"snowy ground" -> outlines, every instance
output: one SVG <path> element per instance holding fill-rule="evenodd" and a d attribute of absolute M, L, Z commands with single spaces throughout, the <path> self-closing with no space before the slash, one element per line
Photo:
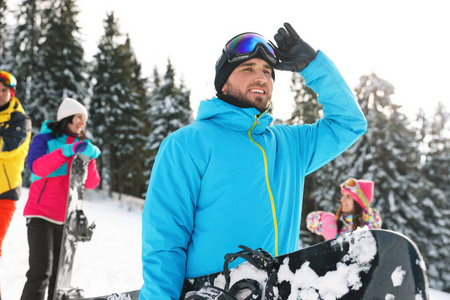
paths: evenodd
<path fill-rule="evenodd" d="M 113 200 L 103 193 L 88 191 L 83 209 L 90 223 L 95 220 L 96 226 L 91 242 L 79 243 L 75 259 L 74 271 L 72 279 L 72 285 L 82 287 L 88 296 L 95 296 L 123 291 L 140 289 L 143 284 L 141 266 L 141 221 L 142 201 L 138 202 L 126 196 L 120 201 L 116 199 Z M 28 195 L 28 189 L 22 189 L 22 198 L 17 202 L 18 206 L 10 227 L 3 244 L 3 253 L 0 266 L 0 280 L 3 300 L 19 300 L 26 279 L 25 275 L 28 268 L 28 249 L 25 219 L 22 215 L 24 205 Z"/>
<path fill-rule="evenodd" d="M 115 196 L 112 200 L 105 193 L 88 191 L 84 211 L 90 223 L 95 220 L 97 225 L 92 240 L 86 243 L 80 243 L 76 255 L 72 284 L 83 288 L 88 296 L 94 296 L 124 291 L 139 289 L 143 283 L 141 274 L 141 220 L 142 202 L 129 197 L 124 197 L 119 201 Z M 28 268 L 28 248 L 26 234 L 25 220 L 22 216 L 23 208 L 28 195 L 28 189 L 22 189 L 22 199 L 17 202 L 18 207 L 3 245 L 3 256 L 0 262 L 0 281 L 2 288 L 2 300 L 19 300 L 25 280 L 25 274 Z M 430 300 L 450 300 L 450 294 L 434 290 L 430 290 Z"/>

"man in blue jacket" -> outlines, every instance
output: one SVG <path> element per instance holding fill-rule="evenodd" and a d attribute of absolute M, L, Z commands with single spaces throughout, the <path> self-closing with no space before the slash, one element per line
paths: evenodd
<path fill-rule="evenodd" d="M 276 256 L 297 250 L 298 244 L 303 193 L 304 177 L 337 157 L 365 133 L 367 124 L 353 94 L 332 62 L 320 51 L 316 51 L 301 39 L 289 23 L 285 23 L 274 37 L 277 47 L 260 35 L 253 33 L 240 34 L 227 43 L 216 65 L 215 85 L 217 96 L 201 103 L 195 122 L 173 133 L 161 144 L 152 172 L 142 218 L 143 228 L 142 250 L 144 284 L 140 293 L 140 300 L 179 299 L 184 280 L 222 270 L 225 254 L 239 251 L 238 245 L 245 245 L 253 249 L 260 248 Z M 267 112 L 270 104 L 275 75 L 274 69 L 298 72 L 305 78 L 305 83 L 318 94 L 318 100 L 323 106 L 324 117 L 312 125 L 270 125 L 272 118 Z"/>

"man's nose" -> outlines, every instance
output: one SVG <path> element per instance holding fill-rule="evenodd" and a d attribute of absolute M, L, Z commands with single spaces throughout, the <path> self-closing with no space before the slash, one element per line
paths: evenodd
<path fill-rule="evenodd" d="M 259 82 L 267 82 L 267 76 L 269 76 L 264 70 L 260 70 L 256 72 L 256 75 L 255 80 Z"/>

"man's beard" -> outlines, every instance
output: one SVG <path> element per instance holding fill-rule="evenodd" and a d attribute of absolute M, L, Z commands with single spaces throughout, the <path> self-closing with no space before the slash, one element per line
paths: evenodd
<path fill-rule="evenodd" d="M 268 95 L 268 99 L 266 104 L 264 106 L 264 102 L 266 101 L 264 97 L 262 97 L 256 96 L 255 101 L 253 101 L 244 93 L 236 89 L 234 89 L 233 85 L 229 84 L 228 84 L 226 92 L 226 94 L 231 96 L 235 98 L 241 102 L 246 104 L 257 109 L 262 113 L 268 109 L 270 105 L 271 101 L 271 95 Z"/>

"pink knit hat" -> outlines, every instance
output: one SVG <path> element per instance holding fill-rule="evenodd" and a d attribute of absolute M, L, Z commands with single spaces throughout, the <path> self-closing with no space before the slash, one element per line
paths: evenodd
<path fill-rule="evenodd" d="M 341 184 L 341 194 L 345 191 L 349 193 L 351 196 L 363 209 L 370 206 L 371 201 L 372 203 L 374 192 L 374 182 L 369 180 L 358 180 L 351 178 L 345 181 L 345 182 Z M 361 194 L 362 191 L 362 196 Z"/>

